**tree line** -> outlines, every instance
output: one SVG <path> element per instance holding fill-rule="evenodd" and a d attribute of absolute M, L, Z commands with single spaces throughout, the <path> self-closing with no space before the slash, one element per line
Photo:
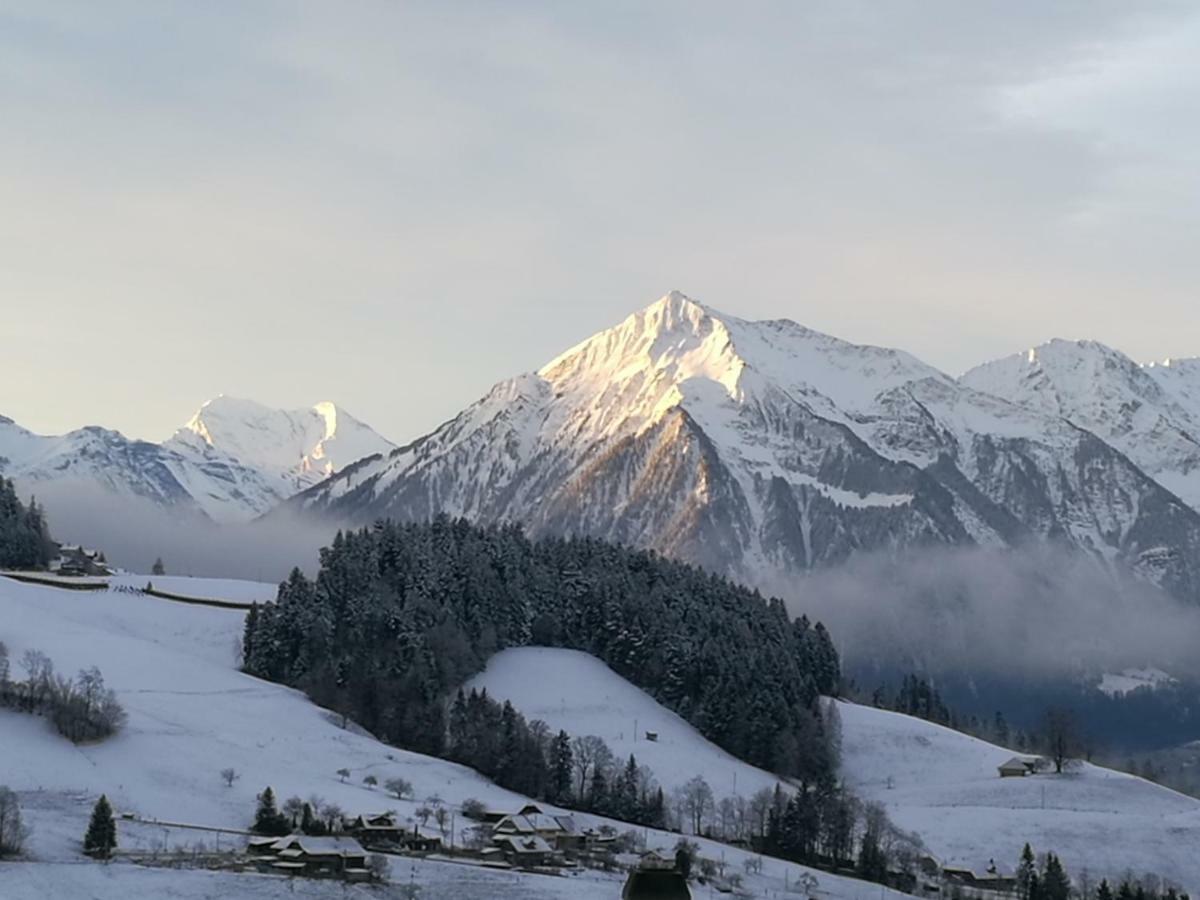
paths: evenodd
<path fill-rule="evenodd" d="M 56 673 L 53 661 L 41 651 L 28 650 L 22 655 L 20 665 L 26 676 L 24 680 L 13 680 L 7 647 L 0 641 L 0 707 L 43 716 L 49 719 L 63 736 L 76 743 L 100 740 L 117 732 L 126 720 L 126 715 L 114 692 L 106 686 L 102 673 L 96 666 L 81 670 L 74 680 Z"/>
<path fill-rule="evenodd" d="M 628 822 L 658 828 L 667 827 L 667 806 L 663 791 L 648 767 L 639 765 L 633 754 L 624 762 L 616 759 L 603 739 L 592 734 L 573 738 L 563 729 L 555 733 L 541 720 L 529 721 L 507 701 L 499 703 L 483 691 L 458 691 L 450 710 L 446 754 L 449 759 L 475 769 L 499 785 L 526 796 Z"/>
<path fill-rule="evenodd" d="M 54 555 L 56 548 L 50 536 L 41 507 L 32 498 L 27 506 L 21 503 L 12 480 L 0 477 L 0 568 L 19 569 L 46 569 Z"/>
<path fill-rule="evenodd" d="M 372 528 L 338 534 L 320 556 L 321 568 L 314 581 L 295 570 L 280 587 L 276 602 L 253 608 L 247 616 L 243 647 L 246 672 L 304 689 L 316 702 L 343 712 L 386 740 L 417 752 L 445 756 L 449 737 L 445 698 L 500 649 L 531 644 L 587 651 L 695 726 L 705 737 L 745 761 L 780 774 L 814 780 L 834 768 L 817 698 L 837 691 L 840 680 L 839 658 L 824 626 L 790 618 L 781 602 L 679 562 L 590 538 L 529 540 L 517 526 L 476 527 L 464 520 L 439 519 L 426 523 L 379 522 Z"/>
<path fill-rule="evenodd" d="M 1016 891 L 1018 900 L 1069 900 L 1074 897 L 1080 900 L 1189 900 L 1188 895 L 1175 886 L 1165 882 L 1160 877 L 1150 874 L 1137 879 L 1130 873 L 1115 885 L 1103 878 L 1098 884 L 1083 872 L 1074 885 L 1062 861 L 1052 852 L 1046 853 L 1039 862 L 1030 844 L 1026 843 L 1022 851 L 1016 873 Z"/>

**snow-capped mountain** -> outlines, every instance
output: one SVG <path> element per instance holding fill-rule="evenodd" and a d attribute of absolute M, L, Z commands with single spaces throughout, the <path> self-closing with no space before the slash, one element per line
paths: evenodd
<path fill-rule="evenodd" d="M 204 404 L 199 411 L 162 446 L 189 461 L 197 470 L 228 470 L 232 460 L 251 475 L 253 483 L 238 485 L 244 500 L 235 505 L 251 509 L 238 509 L 228 516 L 219 504 L 228 502 L 219 494 L 201 502 L 211 517 L 222 520 L 260 514 L 299 491 L 316 484 L 348 464 L 372 455 L 387 453 L 395 446 L 333 403 L 323 402 L 302 410 L 276 410 L 251 401 L 222 395 Z"/>
<path fill-rule="evenodd" d="M 1154 479 L 1196 509 L 1200 509 L 1200 360 L 1179 360 L 1143 366 L 1113 348 L 1095 342 L 1055 340 L 1041 346 L 979 366 L 963 376 L 962 383 L 1046 414 L 1062 417 L 1094 433 L 1126 455 Z"/>
<path fill-rule="evenodd" d="M 536 371 L 499 383 L 482 399 L 434 432 L 381 458 L 357 463 L 289 501 L 289 506 L 356 523 L 383 515 L 421 519 L 441 512 L 486 521 L 520 521 L 533 533 L 586 534 L 643 546 L 758 582 L 840 561 L 859 551 L 892 551 L 920 544 L 1017 544 L 1030 538 L 1053 538 L 1109 564 L 1135 569 L 1175 593 L 1200 602 L 1200 516 L 1103 440 L 1052 411 L 1020 406 L 972 389 L 901 351 L 851 344 L 787 321 L 743 322 L 674 293 L 578 345 Z"/>
<path fill-rule="evenodd" d="M 391 450 L 395 446 L 329 402 L 303 411 L 277 411 L 249 401 L 220 397 L 208 403 L 170 439 L 161 444 L 129 439 L 118 432 L 90 425 L 61 436 L 39 436 L 0 416 L 0 473 L 19 482 L 23 490 L 51 494 L 62 502 L 76 492 L 98 488 L 115 498 L 135 498 L 180 515 L 190 515 L 218 522 L 244 521 L 264 513 L 303 488 L 315 484 L 344 465 L 362 457 Z"/>

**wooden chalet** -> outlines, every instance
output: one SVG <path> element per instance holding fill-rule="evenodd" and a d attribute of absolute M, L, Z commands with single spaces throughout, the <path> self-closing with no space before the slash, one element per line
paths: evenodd
<path fill-rule="evenodd" d="M 255 837 L 248 842 L 248 852 L 257 865 L 265 871 L 311 877 L 337 877 L 352 881 L 366 881 L 371 877 L 366 865 L 367 853 L 358 841 L 349 837 L 317 837 L 305 835 L 290 835 L 285 837 Z"/>
<path fill-rule="evenodd" d="M 537 867 L 549 864 L 554 856 L 554 849 L 541 837 L 537 835 L 501 834 L 493 836 L 493 846 L 500 850 L 506 862 L 515 867 Z"/>

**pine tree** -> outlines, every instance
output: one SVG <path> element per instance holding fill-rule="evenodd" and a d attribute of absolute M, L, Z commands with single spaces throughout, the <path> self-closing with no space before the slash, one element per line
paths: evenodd
<path fill-rule="evenodd" d="M 573 780 L 574 757 L 571 746 L 571 738 L 565 730 L 561 730 L 554 739 L 551 747 L 550 772 L 550 799 L 557 803 L 564 804 L 569 804 L 571 800 L 571 791 Z"/>
<path fill-rule="evenodd" d="M 165 575 L 165 567 L 161 557 L 157 557 L 152 566 L 152 575 L 159 576 Z"/>
<path fill-rule="evenodd" d="M 117 835 L 115 821 L 112 809 L 106 795 L 102 795 L 94 806 L 84 841 L 84 853 L 98 858 L 109 859 L 117 845 Z"/>
<path fill-rule="evenodd" d="M 1103 879 L 1098 888 L 1096 896 L 1096 900 L 1114 900 L 1113 893 L 1107 879 Z"/>
<path fill-rule="evenodd" d="M 1070 881 L 1058 857 L 1053 853 L 1048 853 L 1040 881 L 1041 889 L 1039 900 L 1068 900 L 1070 892 Z"/>
<path fill-rule="evenodd" d="M 1030 900 L 1031 883 L 1036 874 L 1036 860 L 1030 844 L 1026 843 L 1022 851 L 1016 875 L 1018 895 L 1019 900 Z"/>
<path fill-rule="evenodd" d="M 289 833 L 290 829 L 287 818 L 278 811 L 273 790 L 268 786 L 257 798 L 258 803 L 252 830 L 256 833 L 266 835 L 285 835 Z"/>
<path fill-rule="evenodd" d="M 252 661 L 255 657 L 255 642 L 258 631 L 259 607 L 257 603 L 252 603 L 251 607 L 247 614 L 243 630 L 242 653 L 243 669 L 249 671 Z"/>

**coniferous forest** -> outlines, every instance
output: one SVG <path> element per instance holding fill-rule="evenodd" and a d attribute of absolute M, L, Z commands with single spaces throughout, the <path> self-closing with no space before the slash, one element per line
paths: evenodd
<path fill-rule="evenodd" d="M 253 608 L 247 617 L 243 649 L 246 672 L 303 689 L 317 702 L 349 716 L 387 741 L 424 753 L 447 755 L 448 705 L 456 688 L 499 650 L 528 644 L 587 651 L 694 725 L 705 736 L 745 762 L 812 782 L 833 772 L 834 764 L 817 699 L 838 689 L 839 657 L 823 625 L 790 619 L 781 602 L 692 567 L 646 552 L 585 538 L 530 541 L 517 526 L 476 527 L 465 520 L 440 519 L 424 524 L 381 522 L 369 529 L 339 534 L 323 552 L 315 581 L 296 571 L 280 587 L 276 603 Z"/>
<path fill-rule="evenodd" d="M 32 499 L 27 506 L 21 503 L 12 481 L 0 476 L 0 568 L 27 569 L 45 569 L 55 551 L 45 523 L 41 509 Z"/>

